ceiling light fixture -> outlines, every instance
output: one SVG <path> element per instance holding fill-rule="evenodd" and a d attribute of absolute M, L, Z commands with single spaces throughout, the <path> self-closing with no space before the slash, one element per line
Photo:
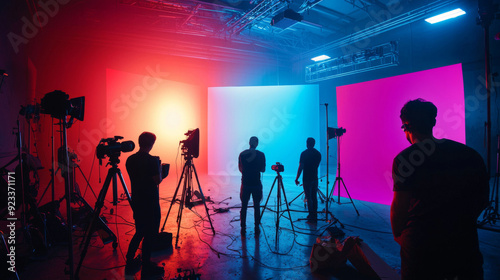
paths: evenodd
<path fill-rule="evenodd" d="M 330 59 L 330 57 L 326 55 L 319 55 L 321 56 L 317 56 L 310 59 L 314 61 L 316 62 L 325 60 Z"/>
<path fill-rule="evenodd" d="M 436 23 L 453 18 L 466 14 L 466 12 L 459 8 L 448 12 L 437 15 L 436 16 L 425 19 L 427 22 L 432 24 Z"/>

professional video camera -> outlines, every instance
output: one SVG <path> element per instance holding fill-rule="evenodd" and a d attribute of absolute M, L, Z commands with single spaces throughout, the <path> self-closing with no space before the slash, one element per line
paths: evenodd
<path fill-rule="evenodd" d="M 120 156 L 121 152 L 130 152 L 134 150 L 135 146 L 134 141 L 129 141 L 117 142 L 124 138 L 121 136 L 115 136 L 112 138 L 101 139 L 96 149 L 96 155 L 101 164 L 103 159 L 107 156 L 111 159 L 116 159 Z"/>
<path fill-rule="evenodd" d="M 336 128 L 328 127 L 328 138 L 330 139 L 342 136 L 346 131 L 346 129 L 341 127 L 340 128 Z"/>
<path fill-rule="evenodd" d="M 188 139 L 180 141 L 183 145 L 182 147 L 183 155 L 187 157 L 191 157 L 198 158 L 199 154 L 199 128 L 197 128 L 193 130 L 189 130 L 189 131 L 183 135 L 186 135 Z"/>
<path fill-rule="evenodd" d="M 271 168 L 273 170 L 277 172 L 284 172 L 284 167 L 280 162 L 276 162 L 276 165 L 272 165 Z"/>

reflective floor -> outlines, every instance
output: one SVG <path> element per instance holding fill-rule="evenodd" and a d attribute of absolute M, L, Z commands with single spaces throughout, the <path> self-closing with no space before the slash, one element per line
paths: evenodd
<path fill-rule="evenodd" d="M 278 200 L 277 187 L 270 193 L 271 186 L 275 177 L 264 177 L 264 196 L 262 207 L 269 196 L 268 206 L 263 214 L 260 234 L 256 233 L 253 223 L 253 209 L 249 207 L 246 232 L 242 233 L 239 221 L 239 215 L 241 203 L 239 197 L 239 177 L 218 177 L 200 176 L 200 180 L 205 197 L 209 198 L 207 205 L 216 235 L 214 235 L 203 204 L 183 209 L 180 228 L 176 222 L 180 204 L 174 202 L 164 230 L 173 233 L 173 249 L 155 252 L 152 260 L 165 267 L 164 279 L 180 279 L 178 275 L 199 274 L 199 279 L 369 279 L 360 273 L 348 262 L 344 268 L 333 271 L 321 271 L 311 267 L 309 263 L 312 247 L 318 236 L 326 235 L 325 229 L 330 226 L 336 226 L 342 229 L 347 236 L 358 236 L 397 273 L 399 272 L 399 247 L 393 240 L 390 227 L 389 206 L 355 200 L 353 206 L 348 198 L 342 198 L 339 206 L 336 196 L 328 209 L 338 221 L 337 223 L 321 220 L 315 225 L 306 223 L 307 213 L 301 187 L 294 186 L 293 177 L 284 177 L 283 183 L 287 200 L 290 204 L 289 210 L 278 216 L 275 211 Z M 115 251 L 111 243 L 104 244 L 97 234 L 93 236 L 79 274 L 79 279 L 141 279 L 140 271 L 133 275 L 125 275 L 125 256 L 129 242 L 134 232 L 132 213 L 127 201 L 123 200 L 117 206 L 113 206 L 107 201 L 102 212 L 108 223 L 108 227 L 118 236 L 118 245 Z M 49 249 L 47 254 L 36 259 L 19 256 L 20 279 L 70 279 L 65 273 L 68 250 L 64 244 L 55 244 Z M 485 279 L 497 279 L 500 274 L 500 233 L 479 229 L 481 248 L 484 258 Z M 177 184 L 174 178 L 161 186 L 162 225 L 167 214 Z M 77 229 L 74 233 L 74 266 L 76 270 L 82 251 L 80 245 L 84 232 Z M 324 181 L 319 187 L 324 193 L 326 188 Z M 319 210 L 325 209 L 325 203 L 319 202 Z M 91 202 L 92 206 L 96 199 L 87 193 Z M 287 210 L 283 203 L 282 210 Z M 357 216 L 354 205 L 359 212 Z M 280 225 L 277 230 L 277 219 Z M 319 218 L 326 217 L 322 213 Z M 292 221 L 287 218 L 289 213 Z M 280 198 L 284 202 L 284 196 Z"/>

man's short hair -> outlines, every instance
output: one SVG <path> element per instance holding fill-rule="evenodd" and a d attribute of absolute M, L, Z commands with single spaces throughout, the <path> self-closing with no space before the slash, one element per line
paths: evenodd
<path fill-rule="evenodd" d="M 140 148 L 149 148 L 153 146 L 156 140 L 156 135 L 150 132 L 143 132 L 139 137 L 139 144 Z"/>
<path fill-rule="evenodd" d="M 432 133 L 432 128 L 436 125 L 437 108 L 434 104 L 430 102 L 420 98 L 415 100 L 411 100 L 406 103 L 401 110 L 401 114 L 400 117 L 402 121 L 409 124 L 409 131 L 415 131 L 421 133 L 427 134 Z"/>
<path fill-rule="evenodd" d="M 313 148 L 315 145 L 315 139 L 311 137 L 309 137 L 309 139 L 308 137 L 306 141 L 307 145 L 307 148 Z"/>
<path fill-rule="evenodd" d="M 258 138 L 256 136 L 252 136 L 249 141 L 249 144 L 251 148 L 256 148 L 258 144 Z"/>

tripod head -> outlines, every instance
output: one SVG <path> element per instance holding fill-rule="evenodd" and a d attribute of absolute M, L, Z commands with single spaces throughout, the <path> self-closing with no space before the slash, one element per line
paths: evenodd
<path fill-rule="evenodd" d="M 194 157 L 192 154 L 186 153 L 181 154 L 184 156 L 185 161 L 189 162 L 193 162 L 192 161 Z"/>
<path fill-rule="evenodd" d="M 110 165 L 114 168 L 118 168 L 117 167 L 120 162 L 119 155 L 115 156 L 117 157 L 110 157 L 108 162 L 105 166 Z"/>

